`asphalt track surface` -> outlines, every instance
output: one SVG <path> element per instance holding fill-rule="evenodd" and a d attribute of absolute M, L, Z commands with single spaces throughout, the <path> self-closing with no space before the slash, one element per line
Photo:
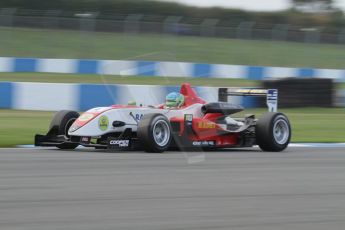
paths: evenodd
<path fill-rule="evenodd" d="M 80 149 L 76 151 L 60 151 L 49 149 L 0 149 L 0 229 L 48 230 L 52 229 L 85 230 L 122 229 L 158 230 L 187 229 L 199 230 L 208 229 L 252 229 L 259 230 L 302 229 L 321 230 L 344 229 L 345 223 L 345 148 L 290 148 L 282 153 L 265 153 L 256 149 L 235 151 L 198 153 L 169 152 L 164 154 L 152 154 L 133 152 L 117 153 Z"/>

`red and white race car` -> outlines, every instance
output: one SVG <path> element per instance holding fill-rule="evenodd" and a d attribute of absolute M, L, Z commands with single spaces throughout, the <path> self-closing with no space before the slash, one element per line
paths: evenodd
<path fill-rule="evenodd" d="M 234 95 L 249 96 L 266 96 L 270 112 L 263 114 L 260 119 L 256 119 L 254 115 L 247 115 L 241 118 L 234 118 L 232 115 L 243 110 L 241 106 L 225 102 L 218 102 L 206 103 L 203 99 L 199 98 L 189 84 L 185 83 L 180 87 L 180 92 L 184 97 L 184 103 L 181 107 L 172 109 L 161 105 L 155 106 L 115 105 L 107 107 L 100 107 L 89 110 L 81 115 L 77 112 L 64 110 L 57 112 L 52 120 L 47 135 L 35 135 L 35 146 L 55 146 L 61 149 L 73 149 L 80 145 L 102 149 L 144 150 L 148 152 L 163 152 L 169 149 L 178 149 L 187 150 L 195 148 L 208 149 L 251 147 L 258 144 L 263 151 L 282 151 L 288 146 L 291 136 L 291 130 L 289 120 L 284 114 L 276 112 L 278 94 L 277 90 L 251 89 L 221 89 L 222 96 Z"/>

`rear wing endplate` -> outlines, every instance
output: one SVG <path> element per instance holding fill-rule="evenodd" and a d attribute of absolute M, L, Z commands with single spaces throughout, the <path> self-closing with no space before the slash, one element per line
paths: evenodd
<path fill-rule="evenodd" d="M 276 89 L 262 89 L 244 88 L 240 89 L 236 88 L 219 88 L 218 93 L 218 100 L 220 101 L 227 102 L 228 100 L 228 96 L 247 96 L 266 97 L 266 104 L 268 108 L 269 112 L 277 112 L 278 104 L 278 90 Z"/>

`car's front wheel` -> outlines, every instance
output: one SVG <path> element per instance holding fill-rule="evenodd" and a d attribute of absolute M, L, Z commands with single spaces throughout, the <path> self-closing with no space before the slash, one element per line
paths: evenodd
<path fill-rule="evenodd" d="M 280 113 L 269 112 L 264 114 L 257 122 L 255 131 L 256 133 L 256 139 L 257 143 L 262 150 L 267 151 L 277 152 L 282 151 L 287 147 L 290 141 L 291 135 L 291 127 L 288 118 L 284 114 Z"/>
<path fill-rule="evenodd" d="M 160 114 L 148 114 L 143 116 L 138 125 L 137 133 L 139 140 L 142 144 L 146 152 L 153 152 L 160 153 L 166 151 L 169 147 L 172 139 L 171 126 L 169 121 L 164 115 Z"/>
<path fill-rule="evenodd" d="M 49 130 L 54 129 L 55 129 L 57 135 L 63 135 L 67 137 L 69 137 L 68 135 L 68 131 L 71 126 L 74 122 L 79 116 L 78 112 L 66 110 L 63 110 L 56 113 L 51 122 Z M 74 143 L 64 143 L 62 144 L 56 145 L 57 148 L 64 149 L 74 149 L 80 144 Z"/>

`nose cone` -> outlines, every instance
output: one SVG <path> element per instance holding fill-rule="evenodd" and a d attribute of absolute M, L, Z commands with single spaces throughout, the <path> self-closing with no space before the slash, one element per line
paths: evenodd
<path fill-rule="evenodd" d="M 85 125 L 85 124 L 89 122 L 97 116 L 97 114 L 86 112 L 84 113 L 73 123 L 68 132 L 71 133 L 75 132 L 77 130 L 81 127 Z"/>

